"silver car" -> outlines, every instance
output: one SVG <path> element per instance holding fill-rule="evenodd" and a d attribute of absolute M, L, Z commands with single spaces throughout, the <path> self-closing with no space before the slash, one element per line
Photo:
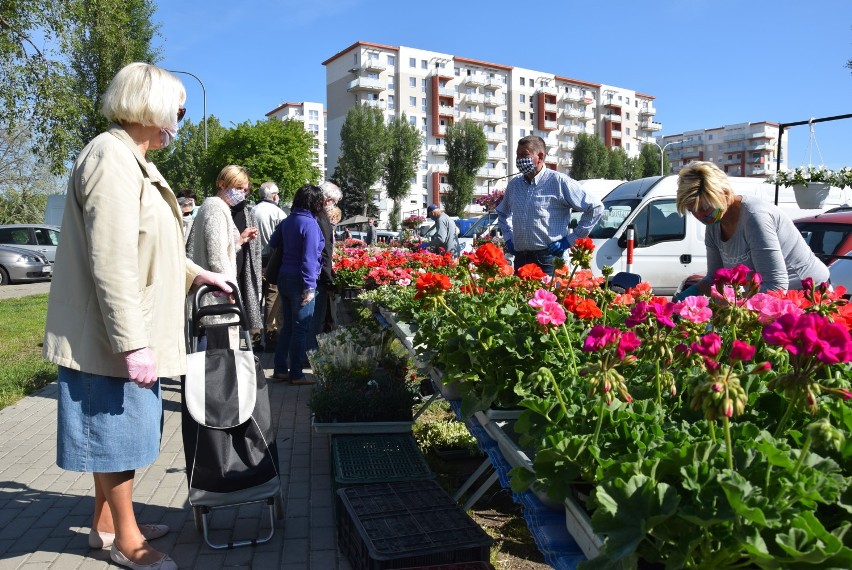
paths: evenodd
<path fill-rule="evenodd" d="M 18 282 L 26 282 L 50 279 L 52 275 L 52 266 L 44 256 L 38 253 L 28 250 L 6 245 L 0 245 L 0 286 Z"/>
<path fill-rule="evenodd" d="M 8 245 L 32 251 L 47 258 L 50 263 L 54 263 L 60 234 L 60 228 L 56 226 L 40 224 L 13 224 L 9 225 L 0 225 L 0 245 Z"/>

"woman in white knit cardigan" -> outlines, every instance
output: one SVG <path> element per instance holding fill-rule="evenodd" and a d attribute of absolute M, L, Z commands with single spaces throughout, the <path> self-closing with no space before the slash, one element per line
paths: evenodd
<path fill-rule="evenodd" d="M 217 178 L 217 195 L 204 200 L 193 225 L 191 240 L 191 256 L 193 261 L 203 268 L 226 274 L 234 283 L 238 283 L 236 260 L 237 248 L 257 237 L 257 227 L 248 227 L 240 234 L 232 220 L 231 207 L 245 200 L 250 186 L 248 174 L 245 168 L 230 164 L 221 170 Z M 236 321 L 232 316 L 213 316 L 205 318 L 204 325 L 215 325 Z M 234 348 L 238 346 L 238 332 L 236 327 L 229 327 L 230 346 Z M 227 298 L 209 297 L 202 301 L 203 305 L 227 302 Z"/>

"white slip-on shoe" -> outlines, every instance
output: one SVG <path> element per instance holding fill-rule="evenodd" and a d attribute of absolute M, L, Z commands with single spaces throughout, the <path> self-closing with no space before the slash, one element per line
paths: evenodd
<path fill-rule="evenodd" d="M 178 566 L 173 559 L 166 555 L 156 563 L 145 565 L 136 564 L 130 560 L 118 550 L 117 546 L 113 544 L 110 551 L 110 557 L 112 561 L 119 565 L 135 570 L 178 570 Z"/>
<path fill-rule="evenodd" d="M 91 530 L 89 534 L 88 541 L 90 548 L 95 549 L 103 549 L 110 548 L 113 544 L 115 537 L 115 533 L 110 533 Z M 170 530 L 167 525 L 159 524 L 140 524 L 139 529 L 146 541 L 157 539 L 167 534 Z"/>

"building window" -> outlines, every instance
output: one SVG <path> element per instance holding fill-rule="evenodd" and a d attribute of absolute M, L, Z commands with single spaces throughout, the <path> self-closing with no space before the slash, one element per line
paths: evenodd
<path fill-rule="evenodd" d="M 523 94 L 521 94 L 520 97 L 520 101 L 521 103 L 525 103 L 526 101 L 526 96 Z"/>
<path fill-rule="evenodd" d="M 625 150 L 630 151 L 630 143 L 628 142 L 623 146 L 625 146 Z"/>
<path fill-rule="evenodd" d="M 319 112 L 316 110 L 309 110 L 309 119 L 314 121 L 318 121 L 319 117 Z"/>
<path fill-rule="evenodd" d="M 426 98 L 422 98 L 421 101 L 421 110 L 424 112 L 428 111 L 427 110 L 427 100 Z"/>
<path fill-rule="evenodd" d="M 388 90 L 394 90 L 395 88 L 395 86 L 393 82 L 389 82 L 388 85 Z"/>
<path fill-rule="evenodd" d="M 427 60 L 421 60 L 421 68 L 424 69 L 428 69 L 428 64 Z"/>
<path fill-rule="evenodd" d="M 526 120 L 526 113 L 524 111 L 520 111 L 520 119 L 522 120 Z"/>
<path fill-rule="evenodd" d="M 418 106 L 417 105 L 417 98 L 413 96 L 410 96 L 409 99 L 409 106 L 414 107 Z"/>
<path fill-rule="evenodd" d="M 368 78 L 373 79 L 379 79 L 379 74 L 374 72 L 370 72 L 369 74 L 368 72 Z"/>
<path fill-rule="evenodd" d="M 373 52 L 369 52 L 368 55 L 368 59 L 372 61 L 373 60 L 378 60 L 379 58 L 378 54 Z"/>
<path fill-rule="evenodd" d="M 410 116 L 409 119 L 409 124 L 412 126 L 416 126 L 417 121 L 416 120 L 416 116 Z"/>
<path fill-rule="evenodd" d="M 409 67 L 412 68 L 416 68 L 416 59 L 414 58 L 409 58 Z"/>
<path fill-rule="evenodd" d="M 630 120 L 630 113 L 628 112 L 624 115 L 626 115 L 626 120 Z"/>
<path fill-rule="evenodd" d="M 428 162 L 427 160 L 423 160 L 421 164 L 421 168 L 425 170 L 428 169 Z"/>
<path fill-rule="evenodd" d="M 521 86 L 525 86 L 526 84 L 525 78 L 521 77 L 520 78 L 520 84 Z"/>
<path fill-rule="evenodd" d="M 391 55 L 387 55 L 387 64 L 390 66 L 395 66 L 395 56 Z"/>
<path fill-rule="evenodd" d="M 520 136 L 522 137 L 526 136 L 526 130 L 524 129 L 520 129 Z"/>
<path fill-rule="evenodd" d="M 427 81 L 426 79 L 422 79 L 421 82 L 421 91 L 425 93 L 427 88 Z"/>
<path fill-rule="evenodd" d="M 476 93 L 476 88 L 472 87 L 467 87 L 466 90 L 466 94 L 470 95 Z"/>
<path fill-rule="evenodd" d="M 409 86 L 411 87 L 415 87 L 416 89 L 417 82 L 415 77 L 410 77 L 409 80 Z"/>
<path fill-rule="evenodd" d="M 626 129 L 626 135 L 629 136 L 631 135 L 630 128 L 626 128 L 625 131 Z"/>
<path fill-rule="evenodd" d="M 395 109 L 395 97 L 392 95 L 388 95 L 387 100 L 388 98 L 387 104 L 388 102 L 388 109 L 391 110 Z"/>

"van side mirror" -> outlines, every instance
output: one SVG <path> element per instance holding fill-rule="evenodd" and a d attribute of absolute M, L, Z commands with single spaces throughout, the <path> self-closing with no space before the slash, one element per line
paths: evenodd
<path fill-rule="evenodd" d="M 626 249 L 627 245 L 627 240 L 626 233 L 623 233 L 618 239 L 617 244 L 620 248 L 625 249 Z"/>

